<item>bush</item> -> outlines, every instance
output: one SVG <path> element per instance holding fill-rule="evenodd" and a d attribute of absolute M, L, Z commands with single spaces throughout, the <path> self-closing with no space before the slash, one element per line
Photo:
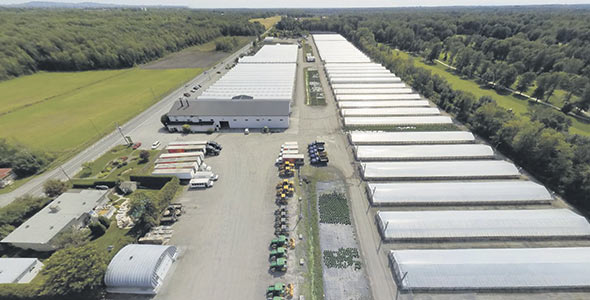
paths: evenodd
<path fill-rule="evenodd" d="M 111 221 L 107 218 L 104 216 L 100 216 L 99 215 L 98 220 L 104 227 L 108 229 L 110 227 Z"/>
<path fill-rule="evenodd" d="M 150 156 L 150 152 L 146 150 L 141 150 L 139 154 L 140 159 L 139 163 L 147 163 L 149 160 Z"/>
<path fill-rule="evenodd" d="M 95 222 L 90 223 L 88 226 L 94 239 L 95 239 L 105 234 L 107 228 L 100 222 L 95 221 Z"/>
<path fill-rule="evenodd" d="M 182 129 L 183 133 L 187 134 L 191 132 L 191 126 L 188 124 L 184 124 L 183 126 L 182 124 Z"/>
<path fill-rule="evenodd" d="M 61 250 L 54 253 L 50 258 L 45 261 L 45 265 L 42 274 L 48 278 L 41 291 L 41 296 L 61 296 L 96 289 L 103 286 L 103 278 L 109 261 L 109 257 L 91 245 L 84 245 L 86 246 L 74 247 Z"/>
<path fill-rule="evenodd" d="M 43 190 L 44 194 L 50 197 L 54 198 L 66 192 L 69 187 L 69 183 L 60 180 L 54 179 L 48 179 L 43 185 Z"/>

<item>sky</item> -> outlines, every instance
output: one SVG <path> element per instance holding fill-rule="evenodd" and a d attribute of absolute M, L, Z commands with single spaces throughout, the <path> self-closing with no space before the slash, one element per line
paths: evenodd
<path fill-rule="evenodd" d="M 61 2 L 75 3 L 82 2 L 94 2 L 99 3 L 137 5 L 175 5 L 188 6 L 194 8 L 310 8 L 333 7 L 394 7 L 417 6 L 457 6 L 498 5 L 530 5 L 553 4 L 590 4 L 590 0 L 485 0 L 36 0 L 38 1 Z M 0 0 L 0 5 L 22 3 L 27 1 Z"/>

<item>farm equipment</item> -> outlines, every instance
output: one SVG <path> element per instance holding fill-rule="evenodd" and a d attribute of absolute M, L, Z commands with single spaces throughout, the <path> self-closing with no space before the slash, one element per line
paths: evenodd
<path fill-rule="evenodd" d="M 286 272 L 287 270 L 287 260 L 284 258 L 279 258 L 271 262 L 270 267 L 270 271 L 273 272 Z"/>
<path fill-rule="evenodd" d="M 290 232 L 288 226 L 286 225 L 281 225 L 280 227 L 276 227 L 275 230 L 275 235 L 279 236 L 280 235 L 290 236 Z"/>
<path fill-rule="evenodd" d="M 275 216 L 286 217 L 288 217 L 288 210 L 285 208 L 280 208 L 282 209 L 277 209 L 275 212 Z"/>
<path fill-rule="evenodd" d="M 284 296 L 288 296 L 289 298 L 293 297 L 293 291 L 294 289 L 293 284 L 289 284 L 277 283 L 278 284 L 271 285 L 267 288 L 266 295 L 267 299 L 270 300 L 274 300 L 285 299 Z"/>
<path fill-rule="evenodd" d="M 272 250 L 269 255 L 269 259 L 272 261 L 273 261 L 279 258 L 287 258 L 288 256 L 288 252 L 287 248 L 283 247 L 279 247 L 279 248 Z"/>
<path fill-rule="evenodd" d="M 294 188 L 294 186 L 293 182 L 287 179 L 283 179 L 277 184 L 275 188 L 278 190 L 279 189 L 290 188 Z"/>
<path fill-rule="evenodd" d="M 291 186 L 291 188 L 286 187 L 288 188 L 281 188 L 276 191 L 276 196 L 281 196 L 279 195 L 284 194 L 288 196 L 289 197 L 293 196 L 295 190 Z"/>
<path fill-rule="evenodd" d="M 275 228 L 278 228 L 282 226 L 287 226 L 289 225 L 288 220 L 288 218 L 282 217 L 277 217 L 275 220 Z"/>
<path fill-rule="evenodd" d="M 272 249 L 276 249 L 276 248 L 284 246 L 288 244 L 289 242 L 288 238 L 287 237 L 283 235 L 279 235 L 278 237 L 272 240 L 270 245 Z"/>
<path fill-rule="evenodd" d="M 285 194 L 280 194 L 276 199 L 276 203 L 280 205 L 286 205 L 288 202 L 289 197 Z"/>

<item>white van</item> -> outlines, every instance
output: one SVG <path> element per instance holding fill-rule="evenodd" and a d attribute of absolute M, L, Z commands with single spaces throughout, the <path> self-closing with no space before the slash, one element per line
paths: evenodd
<path fill-rule="evenodd" d="M 194 178 L 190 180 L 189 184 L 190 188 L 208 188 L 213 186 L 214 182 L 209 178 Z"/>

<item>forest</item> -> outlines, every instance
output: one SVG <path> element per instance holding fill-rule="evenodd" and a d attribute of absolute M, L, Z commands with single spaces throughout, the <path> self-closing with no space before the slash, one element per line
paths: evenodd
<path fill-rule="evenodd" d="M 483 75 L 493 70 L 501 74 L 508 72 L 511 76 L 501 75 L 496 79 L 499 85 L 509 86 L 526 78 L 528 86 L 536 82 L 535 92 L 545 96 L 558 88 L 565 89 L 565 97 L 579 96 L 579 101 L 570 104 L 577 109 L 587 109 L 590 102 L 590 26 L 586 21 L 590 15 L 588 10 L 572 11 L 568 9 L 519 11 L 503 8 L 498 9 L 424 10 L 406 10 L 400 12 L 330 16 L 322 19 L 307 19 L 297 22 L 291 18 L 284 18 L 278 26 L 287 30 L 332 31 L 343 35 L 374 60 L 381 63 L 423 95 L 451 114 L 516 162 L 554 191 L 564 196 L 569 202 L 586 211 L 590 210 L 590 138 L 567 133 L 571 121 L 563 112 L 541 105 L 533 105 L 527 114 L 518 114 L 497 105 L 492 97 L 482 97 L 478 99 L 468 92 L 454 90 L 446 79 L 414 64 L 411 58 L 403 58 L 392 55 L 392 49 L 396 48 L 423 54 L 426 61 L 444 56 L 463 73 L 466 68 Z M 461 56 L 470 57 L 466 63 Z"/>
<path fill-rule="evenodd" d="M 72 71 L 127 68 L 153 60 L 187 47 L 207 42 L 219 36 L 255 36 L 264 32 L 264 27 L 259 23 L 247 22 L 254 14 L 239 12 L 222 13 L 211 11 L 200 11 L 180 9 L 141 10 L 135 9 L 84 10 L 4 9 L 0 8 L 0 74 L 0 81 L 40 71 Z"/>
<path fill-rule="evenodd" d="M 401 50 L 419 54 L 429 61 L 437 59 L 455 67 L 460 74 L 470 78 L 480 78 L 500 87 L 512 88 L 520 92 L 526 92 L 530 89 L 533 97 L 546 101 L 559 89 L 564 91 L 559 100 L 560 107 L 565 113 L 576 109 L 587 110 L 590 106 L 590 22 L 590 9 L 559 7 L 551 8 L 535 7 L 524 10 L 517 8 L 416 9 L 401 9 L 384 12 L 342 13 L 322 19 L 310 18 L 296 23 L 293 18 L 285 18 L 277 27 L 292 29 L 301 25 L 304 29 L 328 31 L 335 31 L 348 35 L 351 31 L 366 28 L 372 33 L 375 41 Z"/>

